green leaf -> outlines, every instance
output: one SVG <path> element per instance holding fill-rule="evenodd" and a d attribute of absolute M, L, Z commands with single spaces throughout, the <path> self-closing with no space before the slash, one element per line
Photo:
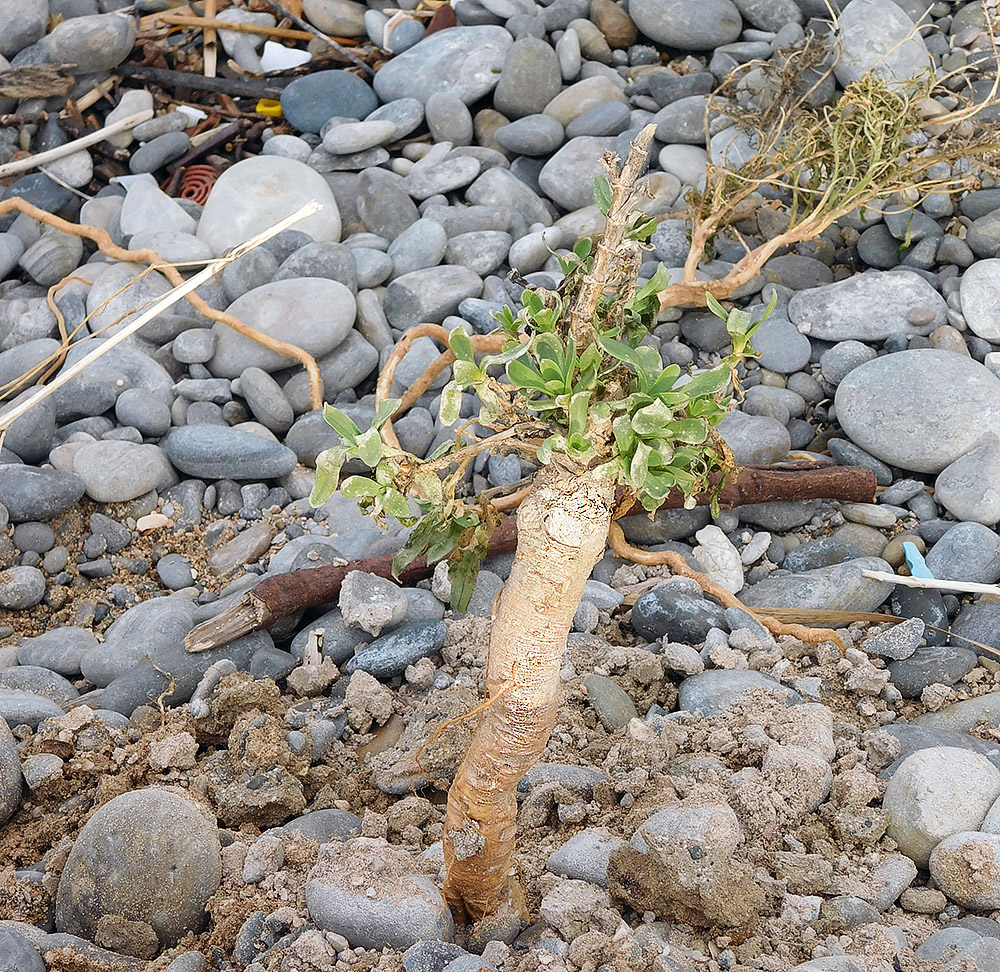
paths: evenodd
<path fill-rule="evenodd" d="M 541 358 L 538 363 L 538 367 L 543 379 L 547 382 L 556 382 L 561 389 L 564 382 L 564 376 L 562 370 L 556 362 L 548 358 Z"/>
<path fill-rule="evenodd" d="M 413 515 L 406 497 L 400 492 L 394 488 L 388 487 L 385 491 L 382 502 L 384 509 L 402 523 L 408 525 L 403 522 L 407 520 L 412 522 L 416 519 Z"/>
<path fill-rule="evenodd" d="M 637 443 L 635 452 L 632 458 L 629 471 L 629 478 L 632 485 L 639 489 L 643 488 L 648 472 L 648 466 L 650 455 L 652 451 L 649 446 L 641 441 Z"/>
<path fill-rule="evenodd" d="M 724 321 L 728 322 L 729 314 L 718 300 L 710 293 L 706 293 L 706 303 L 709 310 L 717 317 Z"/>
<path fill-rule="evenodd" d="M 498 396 L 484 380 L 475 387 L 481 403 L 479 420 L 481 424 L 490 425 L 500 420 L 504 414 L 502 404 Z"/>
<path fill-rule="evenodd" d="M 597 368 L 601 365 L 602 357 L 600 349 L 595 343 L 591 343 L 587 347 L 579 356 L 577 366 L 580 372 L 585 372 L 593 368 Z"/>
<path fill-rule="evenodd" d="M 713 394 L 725 387 L 730 378 L 730 367 L 725 363 L 712 369 L 702 372 L 694 377 L 691 381 L 681 386 L 679 390 L 683 392 L 691 399 Z"/>
<path fill-rule="evenodd" d="M 652 345 L 641 344 L 634 349 L 640 363 L 640 370 L 647 381 L 647 387 L 657 379 L 663 370 L 663 363 L 658 349 Z"/>
<path fill-rule="evenodd" d="M 627 456 L 631 454 L 636 445 L 637 438 L 632 428 L 630 418 L 626 416 L 618 416 L 613 423 L 612 428 L 620 455 Z"/>
<path fill-rule="evenodd" d="M 763 323 L 773 313 L 777 306 L 778 302 L 778 293 L 775 291 L 772 295 L 768 304 L 762 314 L 758 323 Z"/>
<path fill-rule="evenodd" d="M 427 500 L 438 505 L 443 502 L 443 488 L 439 476 L 433 470 L 423 470 L 414 473 L 413 482 L 416 491 Z"/>
<path fill-rule="evenodd" d="M 472 343 L 468 334 L 463 327 L 459 325 L 450 332 L 448 341 L 450 350 L 455 354 L 456 359 L 470 362 L 474 362 L 474 355 Z"/>
<path fill-rule="evenodd" d="M 513 312 L 508 306 L 504 306 L 498 311 L 493 312 L 492 316 L 497 321 L 500 326 L 506 330 L 515 330 L 515 318 Z"/>
<path fill-rule="evenodd" d="M 537 315 L 544 307 L 544 303 L 541 297 L 534 291 L 530 289 L 525 289 L 522 293 L 521 298 L 522 306 L 533 316 Z"/>
<path fill-rule="evenodd" d="M 670 278 L 669 274 L 666 268 L 660 263 L 652 278 L 637 292 L 633 300 L 637 302 L 655 294 L 658 294 L 668 286 Z"/>
<path fill-rule="evenodd" d="M 371 498 L 381 494 L 383 487 L 367 477 L 359 476 L 351 476 L 346 479 L 341 486 L 341 492 L 345 497 L 352 498 Z"/>
<path fill-rule="evenodd" d="M 377 429 L 372 428 L 359 436 L 357 442 L 358 456 L 365 464 L 374 469 L 382 458 L 384 453 L 384 444 Z"/>
<path fill-rule="evenodd" d="M 442 424 L 448 427 L 453 426 L 460 416 L 462 403 L 462 391 L 456 381 L 451 381 L 443 389 L 440 396 L 439 417 Z"/>
<path fill-rule="evenodd" d="M 708 437 L 708 426 L 702 419 L 682 419 L 668 423 L 666 435 L 674 440 L 696 445 L 705 442 Z"/>
<path fill-rule="evenodd" d="M 487 355 L 482 358 L 482 368 L 486 368 L 501 364 L 505 365 L 510 362 L 519 358 L 529 352 L 530 348 L 530 342 L 521 342 L 500 353 Z"/>
<path fill-rule="evenodd" d="M 345 441 L 353 445 L 361 433 L 360 428 L 342 411 L 326 403 L 323 413 L 326 421 L 341 437 Z"/>
<path fill-rule="evenodd" d="M 573 248 L 573 252 L 581 261 L 587 259 L 592 251 L 593 241 L 590 237 L 584 237 L 576 243 Z"/>
<path fill-rule="evenodd" d="M 642 371 L 642 359 L 631 346 L 615 339 L 598 336 L 597 340 L 602 349 L 616 359 L 630 365 L 638 371 Z"/>
<path fill-rule="evenodd" d="M 458 385 L 463 389 L 468 387 L 482 380 L 486 377 L 485 371 L 473 362 L 462 360 L 456 360 L 453 369 L 454 378 Z"/>
<path fill-rule="evenodd" d="M 607 216 L 613 199 L 612 190 L 608 179 L 605 174 L 601 173 L 595 177 L 593 193 L 594 199 L 602 215 Z"/>
<path fill-rule="evenodd" d="M 398 408 L 402 399 L 387 399 L 376 405 L 375 415 L 372 423 L 372 427 L 380 430 L 392 416 Z"/>
<path fill-rule="evenodd" d="M 453 609 L 462 612 L 466 611 L 476 587 L 480 565 L 484 554 L 484 550 L 477 548 L 465 550 L 448 561 L 448 578 L 451 588 L 450 602 Z"/>
<path fill-rule="evenodd" d="M 637 213 L 633 224 L 627 234 L 627 238 L 636 240 L 645 241 L 654 234 L 658 226 L 656 217 L 648 216 L 642 213 Z"/>
<path fill-rule="evenodd" d="M 439 459 L 453 451 L 457 446 L 454 439 L 447 439 L 438 445 L 430 455 L 426 457 L 427 461 L 433 461 Z"/>
<path fill-rule="evenodd" d="M 566 444 L 566 440 L 564 436 L 560 434 L 553 434 L 546 438 L 539 449 L 536 456 L 538 462 L 542 465 L 547 465 L 551 460 L 553 453 L 558 452 L 565 452 Z"/>
<path fill-rule="evenodd" d="M 336 446 L 319 453 L 316 459 L 316 476 L 314 486 L 309 499 L 310 505 L 314 507 L 322 506 L 338 489 L 340 472 L 348 451 L 344 446 Z"/>
<path fill-rule="evenodd" d="M 547 392 L 545 382 L 540 373 L 533 367 L 518 359 L 508 363 L 506 369 L 507 377 L 510 383 L 518 388 L 536 390 L 542 392 Z"/>
<path fill-rule="evenodd" d="M 554 364 L 560 377 L 564 376 L 566 369 L 567 350 L 562 339 L 553 333 L 544 333 L 538 335 L 533 343 L 533 348 L 539 360 L 540 371 L 541 365 L 548 361 Z"/>
<path fill-rule="evenodd" d="M 673 388 L 675 382 L 680 375 L 681 371 L 680 367 L 675 364 L 665 368 L 647 390 L 650 396 L 657 397 Z"/>
<path fill-rule="evenodd" d="M 622 475 L 623 469 L 622 462 L 620 456 L 591 468 L 590 472 L 594 477 L 600 480 L 609 479 L 617 479 Z"/>
<path fill-rule="evenodd" d="M 632 416 L 631 426 L 636 435 L 642 437 L 663 436 L 673 416 L 671 410 L 666 407 L 661 400 L 657 399 L 650 405 L 640 409 Z"/>
<path fill-rule="evenodd" d="M 583 435 L 586 428 L 588 417 L 588 408 L 591 396 L 589 392 L 583 392 L 572 396 L 568 411 L 568 428 L 570 435 Z"/>
<path fill-rule="evenodd" d="M 594 446 L 592 442 L 581 434 L 575 433 L 569 436 L 566 441 L 566 453 L 578 460 L 584 460 L 590 457 L 594 452 Z"/>

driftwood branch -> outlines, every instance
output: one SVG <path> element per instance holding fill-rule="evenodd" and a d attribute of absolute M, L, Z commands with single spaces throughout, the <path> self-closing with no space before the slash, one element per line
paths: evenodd
<path fill-rule="evenodd" d="M 300 610 L 327 602 L 337 597 L 346 574 L 354 569 L 391 578 L 392 555 L 355 561 L 345 566 L 326 566 L 295 571 L 266 578 L 245 594 L 239 603 L 216 617 L 195 627 L 186 638 L 186 648 L 193 652 L 206 651 L 275 622 Z M 853 502 L 872 502 L 876 485 L 873 472 L 862 467 L 823 466 L 742 467 L 735 481 L 724 486 L 719 498 L 721 506 L 730 508 L 742 505 L 781 500 L 832 498 Z M 511 552 L 517 546 L 516 518 L 508 516 L 491 537 L 488 555 Z M 429 576 L 434 569 L 421 556 L 400 575 L 400 582 L 409 583 Z M 683 504 L 683 494 L 675 493 L 668 496 L 663 508 L 680 508 Z M 637 504 L 625 515 L 635 515 L 646 512 Z M 710 497 L 706 494 L 698 497 L 699 505 L 709 505 Z"/>

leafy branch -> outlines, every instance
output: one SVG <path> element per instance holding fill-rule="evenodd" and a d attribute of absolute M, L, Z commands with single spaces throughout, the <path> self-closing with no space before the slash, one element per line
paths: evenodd
<path fill-rule="evenodd" d="M 396 575 L 420 555 L 433 562 L 448 558 L 453 605 L 463 611 L 474 589 L 478 567 L 501 515 L 488 500 L 460 495 L 466 468 L 479 452 L 514 452 L 559 475 L 589 474 L 616 483 L 623 491 L 623 505 L 638 499 L 647 510 L 656 510 L 671 491 L 681 489 L 690 507 L 699 493 L 718 494 L 736 465 L 715 427 L 729 410 L 739 362 L 754 354 L 749 341 L 762 320 L 754 323 L 747 311 L 727 310 L 713 298 L 711 309 L 727 323 L 733 350 L 716 367 L 697 373 L 683 373 L 678 365 L 665 366 L 650 334 L 659 313 L 659 294 L 670 282 L 662 265 L 648 282 L 637 289 L 634 275 L 657 221 L 632 210 L 635 176 L 652 133 L 651 127 L 621 173 L 615 155 L 604 157 L 606 173 L 595 180 L 595 199 L 608 217 L 608 230 L 598 246 L 584 239 L 561 261 L 565 276 L 557 291 L 526 287 L 518 314 L 506 306 L 497 316 L 501 349 L 477 356 L 472 338 L 461 325 L 448 334 L 448 347 L 454 358 L 452 377 L 440 394 L 440 421 L 452 427 L 461 415 L 464 393 L 475 392 L 479 414 L 424 460 L 389 442 L 384 430 L 401 400 L 379 401 L 371 427 L 363 432 L 347 415 L 327 404 L 323 414 L 342 441 L 319 455 L 312 504 L 321 505 L 337 488 L 344 462 L 356 459 L 371 468 L 371 476 L 348 476 L 339 489 L 377 519 L 390 515 L 412 530 L 394 562 Z M 474 424 L 495 434 L 476 439 L 468 430 Z"/>

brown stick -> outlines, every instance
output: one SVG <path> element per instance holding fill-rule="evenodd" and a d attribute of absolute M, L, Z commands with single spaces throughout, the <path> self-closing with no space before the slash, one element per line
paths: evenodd
<path fill-rule="evenodd" d="M 346 573 L 354 569 L 391 578 L 392 555 L 355 561 L 343 567 L 327 566 L 296 571 L 267 578 L 246 594 L 237 606 L 195 627 L 186 639 L 187 650 L 195 652 L 205 651 L 273 623 L 302 609 L 327 602 L 337 597 Z M 875 474 L 863 467 L 743 467 L 734 482 L 726 485 L 720 495 L 720 506 L 727 508 L 749 504 L 791 499 L 832 498 L 850 502 L 871 502 L 875 492 Z M 516 520 L 510 516 L 502 522 L 491 538 L 488 555 L 511 552 L 517 546 Z M 419 557 L 399 578 L 403 584 L 429 576 L 434 568 Z M 674 509 L 683 506 L 683 493 L 670 493 L 662 508 Z M 625 515 L 636 515 L 646 512 L 637 504 Z M 699 505 L 709 505 L 710 497 L 706 494 L 697 497 Z"/>
<path fill-rule="evenodd" d="M 159 21 L 175 26 L 200 27 L 206 31 L 224 30 L 297 41 L 309 41 L 313 39 L 313 35 L 305 31 L 250 23 L 231 22 L 214 18 L 203 18 L 181 15 L 170 12 L 164 12 L 157 15 Z"/>
<path fill-rule="evenodd" d="M 15 210 L 68 234 L 89 239 L 96 243 L 101 252 L 123 262 L 152 264 L 176 287 L 184 283 L 184 279 L 176 268 L 162 260 L 156 252 L 148 249 L 128 250 L 114 244 L 107 232 L 69 222 L 36 207 L 19 197 L 13 197 L 0 203 L 0 215 Z M 309 378 L 312 409 L 322 408 L 322 380 L 316 360 L 302 349 L 288 343 L 276 340 L 251 327 L 232 315 L 214 309 L 202 298 L 193 292 L 185 298 L 202 316 L 226 325 L 242 335 L 279 355 L 297 360 L 305 369 Z"/>

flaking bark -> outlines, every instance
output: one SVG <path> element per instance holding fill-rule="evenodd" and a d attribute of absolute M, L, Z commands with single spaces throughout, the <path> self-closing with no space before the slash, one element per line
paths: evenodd
<path fill-rule="evenodd" d="M 559 674 L 570 628 L 592 569 L 603 554 L 615 499 L 615 483 L 596 480 L 587 474 L 565 479 L 555 475 L 534 488 L 517 513 L 519 543 L 510 576 L 499 599 L 491 629 L 486 676 L 487 707 L 450 790 L 444 831 L 444 850 L 447 869 L 445 897 L 458 912 L 474 920 L 510 907 L 523 911 L 523 901 L 513 873 L 518 780 L 539 760 L 555 723 L 558 702 Z"/>

